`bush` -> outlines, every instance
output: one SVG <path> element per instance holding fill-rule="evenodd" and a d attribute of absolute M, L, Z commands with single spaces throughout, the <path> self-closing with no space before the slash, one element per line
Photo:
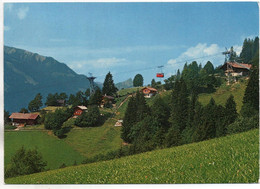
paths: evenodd
<path fill-rule="evenodd" d="M 233 123 L 229 125 L 228 124 L 227 130 L 227 134 L 231 134 L 247 131 L 251 129 L 258 128 L 259 126 L 259 116 L 257 115 L 254 116 L 249 118 L 247 117 L 240 117 Z"/>
<path fill-rule="evenodd" d="M 11 164 L 8 165 L 5 169 L 5 178 L 14 177 L 16 176 L 30 174 L 40 172 L 45 170 L 45 166 L 47 165 L 47 162 L 43 161 L 41 154 L 35 149 L 26 151 L 24 147 L 22 146 L 14 155 L 11 159 Z"/>
<path fill-rule="evenodd" d="M 87 113 L 85 112 L 83 113 L 76 119 L 75 124 L 76 125 L 80 127 L 89 127 L 98 126 L 101 122 L 102 121 L 99 109 L 97 106 L 93 106 L 91 107 L 90 107 Z"/>
<path fill-rule="evenodd" d="M 13 130 L 17 128 L 16 126 L 10 125 L 5 125 L 4 128 L 6 130 Z"/>

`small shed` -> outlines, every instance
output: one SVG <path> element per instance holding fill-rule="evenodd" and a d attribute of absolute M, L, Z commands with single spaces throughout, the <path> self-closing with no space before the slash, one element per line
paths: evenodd
<path fill-rule="evenodd" d="M 58 99 L 57 102 L 57 106 L 65 106 L 66 102 L 65 100 Z"/>
<path fill-rule="evenodd" d="M 115 124 L 114 126 L 117 127 L 122 126 L 123 120 L 118 120 Z"/>
<path fill-rule="evenodd" d="M 87 112 L 87 107 L 85 106 L 78 106 L 74 108 L 74 116 L 78 116 L 82 114 L 83 112 Z"/>
<path fill-rule="evenodd" d="M 105 104 L 109 104 L 111 106 L 114 102 L 114 97 L 112 96 L 104 95 L 102 96 L 101 107 L 104 107 Z"/>
<path fill-rule="evenodd" d="M 28 125 L 33 125 L 37 124 L 37 119 L 39 118 L 39 114 L 27 113 L 12 113 L 10 117 L 9 117 L 12 121 L 12 125 L 17 126 L 24 126 L 25 124 Z"/>
<path fill-rule="evenodd" d="M 156 94 L 158 93 L 157 89 L 150 87 L 145 87 L 141 90 L 144 95 L 145 98 L 150 98 Z"/>
<path fill-rule="evenodd" d="M 251 64 L 247 64 L 235 62 L 225 62 L 223 66 L 220 68 L 224 70 L 226 76 L 228 76 L 230 74 L 233 76 L 248 76 L 252 65 Z"/>

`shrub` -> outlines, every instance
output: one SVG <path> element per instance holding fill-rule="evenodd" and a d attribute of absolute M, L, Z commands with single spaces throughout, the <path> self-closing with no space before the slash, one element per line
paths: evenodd
<path fill-rule="evenodd" d="M 59 168 L 65 168 L 66 166 L 66 164 L 64 163 L 62 163 Z"/>
<path fill-rule="evenodd" d="M 10 125 L 5 125 L 4 128 L 6 130 L 13 130 L 17 128 L 16 126 Z"/>
<path fill-rule="evenodd" d="M 47 162 L 43 161 L 42 156 L 37 150 L 37 149 L 25 151 L 27 150 L 22 146 L 14 155 L 11 159 L 11 164 L 8 165 L 5 169 L 5 178 L 14 177 L 16 176 L 30 174 L 40 172 L 45 170 L 45 166 L 47 165 Z"/>
<path fill-rule="evenodd" d="M 91 107 L 90 107 L 87 113 L 85 112 L 83 113 L 76 119 L 75 124 L 76 125 L 80 127 L 85 127 L 98 126 L 101 122 L 101 117 L 99 109 L 97 106 L 93 106 Z"/>
<path fill-rule="evenodd" d="M 259 126 L 259 116 L 257 115 L 254 116 L 249 118 L 247 117 L 240 117 L 233 123 L 229 125 L 228 124 L 227 130 L 227 134 L 230 134 L 242 132 L 252 129 L 260 127 Z"/>

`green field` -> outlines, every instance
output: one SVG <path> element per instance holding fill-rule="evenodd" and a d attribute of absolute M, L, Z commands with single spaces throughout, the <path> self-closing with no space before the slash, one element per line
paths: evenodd
<path fill-rule="evenodd" d="M 112 119 L 108 119 L 103 126 L 99 127 L 84 128 L 76 127 L 69 132 L 67 138 L 63 139 L 65 143 L 66 143 L 85 157 L 92 157 L 98 154 L 103 154 L 108 152 L 109 151 L 119 149 L 121 145 L 122 141 L 120 137 L 120 129 L 122 128 L 114 127 L 114 125 L 116 121 Z"/>
<path fill-rule="evenodd" d="M 245 81 L 243 82 L 236 83 L 234 84 L 229 86 L 225 84 L 221 85 L 216 91 L 215 93 L 207 94 L 200 94 L 199 96 L 199 100 L 202 104 L 203 105 L 207 105 L 212 97 L 213 97 L 216 103 L 221 105 L 225 106 L 226 101 L 232 93 L 237 106 L 237 111 L 240 112 L 243 102 L 243 98 L 246 87 L 246 83 Z"/>
<path fill-rule="evenodd" d="M 18 149 L 23 146 L 27 149 L 37 148 L 42 155 L 44 160 L 47 161 L 47 168 L 54 169 L 58 169 L 63 162 L 67 165 L 73 165 L 75 160 L 79 165 L 85 157 L 71 147 L 63 140 L 58 139 L 50 134 L 46 131 L 32 131 L 26 130 L 28 131 L 8 131 L 10 132 L 5 131 L 4 136 L 4 157 L 5 163 L 4 161 L 5 166 L 10 163 L 11 158 Z"/>
<path fill-rule="evenodd" d="M 136 91 L 141 89 L 142 88 L 144 87 L 131 87 L 133 88 L 129 88 L 123 89 L 117 92 L 117 94 L 123 96 L 129 94 L 137 92 Z"/>
<path fill-rule="evenodd" d="M 254 183 L 258 182 L 259 174 L 259 129 L 255 129 L 247 132 L 187 145 L 149 152 L 108 161 L 100 162 L 84 165 L 74 166 L 30 175 L 7 179 L 4 181 L 8 184 L 63 184 L 67 183 L 74 184 L 86 184 L 131 183 Z"/>

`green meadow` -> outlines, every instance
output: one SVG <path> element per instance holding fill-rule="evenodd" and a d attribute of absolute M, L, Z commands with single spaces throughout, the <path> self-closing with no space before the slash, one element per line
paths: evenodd
<path fill-rule="evenodd" d="M 98 162 L 90 164 L 75 166 L 29 175 L 6 179 L 4 183 L 11 184 L 101 184 L 118 183 L 122 184 L 129 183 L 152 183 L 156 184 L 173 183 L 257 183 L 259 176 L 259 129 L 255 129 L 250 131 L 242 133 L 191 144 L 139 154 L 108 161 Z"/>
<path fill-rule="evenodd" d="M 43 160 L 47 161 L 47 168 L 52 169 L 56 169 L 60 167 L 63 162 L 68 166 L 73 165 L 75 161 L 79 164 L 85 157 L 70 146 L 63 140 L 58 139 L 51 134 L 48 134 L 48 131 L 32 131 L 28 130 L 26 131 L 5 131 L 4 136 L 4 162 L 5 166 L 9 164 L 12 156 L 14 155 L 17 150 L 23 146 L 27 149 L 32 149 L 36 148 L 43 156 Z"/>
<path fill-rule="evenodd" d="M 234 97 L 235 102 L 236 102 L 238 114 L 240 112 L 243 102 L 244 93 L 245 91 L 247 82 L 245 81 L 241 82 L 240 82 L 230 85 L 226 85 L 226 83 L 222 84 L 219 88 L 217 88 L 216 92 L 208 94 L 200 94 L 199 97 L 199 102 L 203 103 L 201 104 L 203 105 L 207 105 L 209 102 L 212 96 L 213 99 L 214 97 L 215 102 L 220 105 L 225 106 L 226 101 L 229 97 L 232 94 Z"/>
<path fill-rule="evenodd" d="M 76 127 L 69 132 L 68 135 L 63 141 L 67 144 L 72 148 L 81 154 L 85 157 L 90 157 L 94 156 L 98 154 L 102 154 L 106 153 L 110 151 L 116 150 L 120 148 L 122 141 L 120 137 L 120 129 L 122 128 L 114 127 L 114 125 L 116 121 L 112 119 L 110 119 L 105 122 L 105 124 L 100 127 L 94 127 L 84 128 Z"/>

